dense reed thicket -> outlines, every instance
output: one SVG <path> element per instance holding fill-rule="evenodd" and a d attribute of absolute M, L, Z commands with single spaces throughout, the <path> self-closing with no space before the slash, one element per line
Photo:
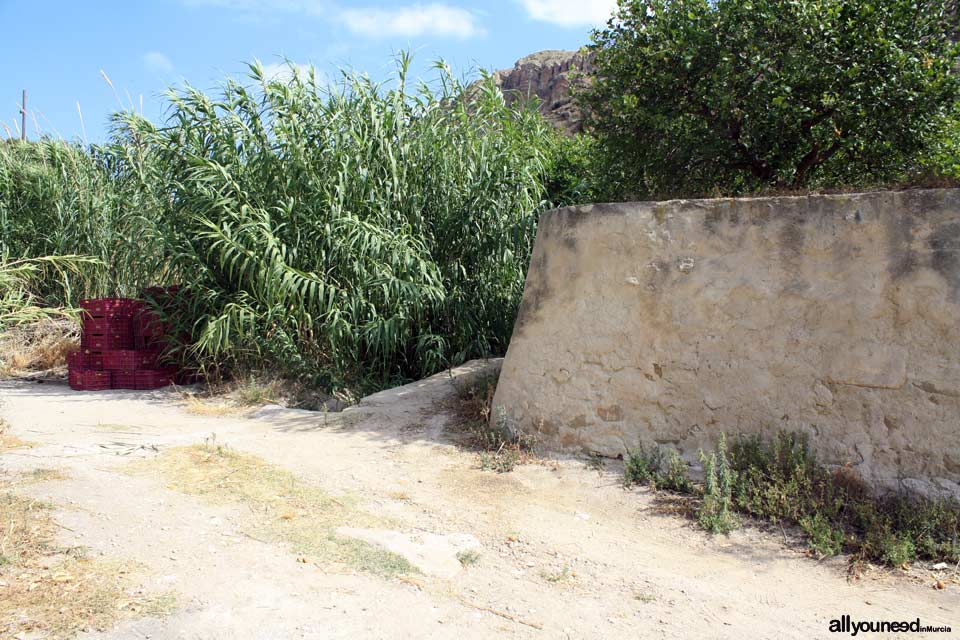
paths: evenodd
<path fill-rule="evenodd" d="M 136 230 L 131 227 L 130 213 L 136 210 L 136 192 L 125 193 L 111 168 L 116 165 L 111 149 L 97 147 L 86 148 L 58 140 L 45 139 L 25 144 L 12 141 L 0 144 L 0 264 L 24 258 L 82 255 L 94 257 L 96 261 L 84 261 L 81 269 L 43 269 L 39 276 L 30 278 L 31 292 L 38 302 L 50 306 L 75 305 L 81 297 L 132 292 L 151 277 L 137 268 L 137 258 L 145 251 Z M 50 261 L 42 261 L 48 268 Z"/>
<path fill-rule="evenodd" d="M 327 386 L 371 386 L 422 376 L 472 357 L 502 353 L 508 343 L 530 253 L 553 135 L 532 105 L 508 105 L 489 77 L 469 87 L 455 80 L 444 65 L 436 64 L 436 82 L 407 87 L 408 57 L 400 57 L 395 79 L 381 86 L 362 76 L 348 75 L 335 87 L 291 67 L 290 77 L 268 79 L 259 63 L 251 65 L 248 83 L 227 79 L 213 96 L 190 87 L 169 92 L 168 120 L 159 126 L 130 113 L 116 115 L 112 143 L 90 151 L 54 142 L 7 146 L 0 158 L 0 208 L 4 252 L 12 257 L 80 253 L 99 257 L 106 265 L 81 283 L 47 291 L 70 302 L 82 293 L 130 293 L 145 284 L 182 284 L 177 322 L 189 348 L 180 354 L 212 367 L 254 367 L 309 377 Z"/>

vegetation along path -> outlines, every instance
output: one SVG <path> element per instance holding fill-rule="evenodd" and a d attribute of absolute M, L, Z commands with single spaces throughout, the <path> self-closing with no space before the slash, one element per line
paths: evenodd
<path fill-rule="evenodd" d="M 454 407 L 463 384 L 492 364 L 475 362 L 423 381 L 373 395 L 343 413 L 314 413 L 268 405 L 240 415 L 184 399 L 177 391 L 74 393 L 61 383 L 0 382 L 1 414 L 7 426 L 0 475 L 6 505 L 49 505 L 46 531 L 50 537 L 25 568 L 0 575 L 0 637 L 45 637 L 48 633 L 95 638 L 614 638 L 630 637 L 791 638 L 828 637 L 829 619 L 846 614 L 865 620 L 920 618 L 929 623 L 960 625 L 958 583 L 948 577 L 944 589 L 933 589 L 933 577 L 872 569 L 851 580 L 843 558 L 817 562 L 789 539 L 789 532 L 748 527 L 726 536 L 709 537 L 652 492 L 624 490 L 616 462 L 538 459 L 505 473 L 484 469 L 479 454 L 459 444 Z M 78 601 L 92 567 L 125 566 L 109 579 L 120 588 Z M 29 594 L 56 586 L 58 610 L 29 604 Z M 27 518 L 29 508 L 3 518 Z M 66 559 L 79 548 L 84 560 Z"/>

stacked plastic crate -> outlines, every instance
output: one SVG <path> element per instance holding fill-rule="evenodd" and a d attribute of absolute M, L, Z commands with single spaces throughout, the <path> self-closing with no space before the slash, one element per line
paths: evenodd
<path fill-rule="evenodd" d="M 154 389 L 170 384 L 176 372 L 174 368 L 161 366 L 160 357 L 164 334 L 164 326 L 153 310 L 143 301 L 127 298 L 82 299 L 83 319 L 81 334 L 81 350 L 68 355 L 69 381 L 71 388 L 78 390 L 131 389 Z"/>

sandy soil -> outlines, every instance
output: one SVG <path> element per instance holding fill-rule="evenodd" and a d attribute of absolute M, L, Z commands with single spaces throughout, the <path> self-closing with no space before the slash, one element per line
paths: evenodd
<path fill-rule="evenodd" d="M 954 584 L 941 592 L 931 588 L 932 580 L 911 579 L 877 570 L 856 581 L 848 581 L 843 558 L 816 563 L 780 533 L 747 528 L 726 537 L 709 537 L 680 516 L 665 514 L 649 491 L 624 491 L 614 462 L 599 470 L 577 459 L 550 460 L 502 474 L 480 470 L 476 454 L 455 446 L 442 405 L 455 394 L 454 379 L 477 374 L 486 364 L 471 363 L 453 372 L 371 396 L 344 413 L 327 415 L 267 406 L 250 416 L 199 416 L 186 411 L 176 391 L 76 393 L 60 383 L 0 382 L 0 413 L 16 435 L 36 446 L 3 453 L 0 473 L 17 474 L 40 468 L 62 468 L 67 479 L 33 483 L 22 489 L 57 504 L 65 544 L 88 546 L 92 553 L 138 561 L 150 569 L 142 577 L 144 589 L 179 593 L 179 607 L 170 617 L 132 619 L 98 638 L 590 638 L 656 637 L 677 638 L 827 638 L 829 620 L 844 614 L 863 619 L 915 619 L 960 629 L 960 593 Z M 421 576 L 389 578 L 302 562 L 289 547 L 244 535 L 247 507 L 239 503 L 215 504 L 171 489 L 160 475 L 127 472 L 132 460 L 147 460 L 174 446 L 199 444 L 213 433 L 219 442 L 283 467 L 330 494 L 348 497 L 361 508 L 400 524 L 384 536 L 415 548 L 447 569 L 436 572 L 428 561 Z M 481 544 L 476 562 L 450 572 L 449 556 L 459 547 L 442 541 L 475 539 Z"/>

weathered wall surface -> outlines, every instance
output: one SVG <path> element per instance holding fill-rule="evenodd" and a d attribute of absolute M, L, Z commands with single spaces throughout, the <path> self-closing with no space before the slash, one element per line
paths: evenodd
<path fill-rule="evenodd" d="M 551 211 L 542 216 L 520 312 L 493 404 L 515 428 L 536 432 L 547 446 L 617 455 L 641 442 L 673 445 L 691 462 L 699 448 L 710 447 L 721 431 L 773 434 L 782 429 L 807 431 L 822 461 L 852 465 L 875 484 L 960 493 L 960 190 L 920 190 L 848 195 L 593 205 Z"/>

